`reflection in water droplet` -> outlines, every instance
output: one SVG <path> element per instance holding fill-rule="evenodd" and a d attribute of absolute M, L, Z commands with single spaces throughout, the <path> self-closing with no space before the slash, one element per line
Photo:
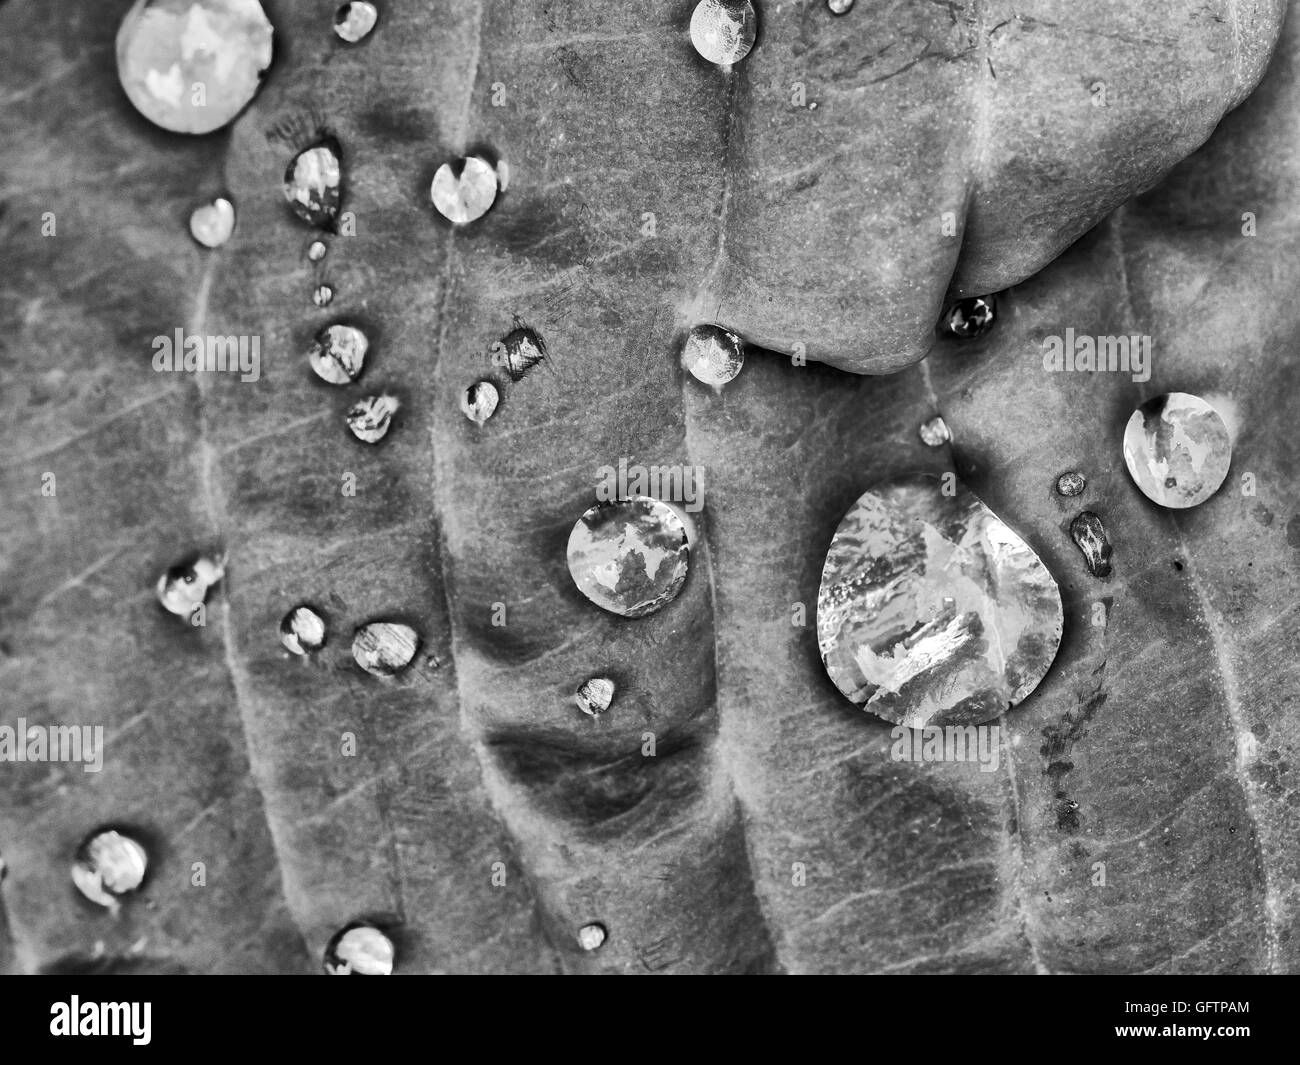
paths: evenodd
<path fill-rule="evenodd" d="M 728 66 L 744 59 L 749 53 L 755 42 L 757 26 L 757 15 L 750 0 L 700 0 L 693 12 L 690 24 L 690 35 L 695 49 L 708 62 Z"/>
<path fill-rule="evenodd" d="M 313 240 L 308 248 L 307 255 L 309 260 L 313 262 L 319 262 L 327 255 L 328 247 L 324 241 L 318 240 Z"/>
<path fill-rule="evenodd" d="M 499 401 L 499 392 L 493 383 L 485 380 L 471 384 L 463 391 L 461 399 L 461 408 L 468 418 L 479 425 L 484 424 L 496 411 Z"/>
<path fill-rule="evenodd" d="M 134 839 L 116 830 L 109 829 L 94 834 L 80 846 L 72 871 L 73 883 L 85 897 L 102 906 L 114 910 L 119 908 L 119 897 L 138 889 L 143 882 L 147 868 L 148 858 L 144 847 Z"/>
<path fill-rule="evenodd" d="M 394 969 L 395 949 L 391 939 L 381 930 L 371 925 L 358 922 L 347 926 L 335 935 L 327 945 L 324 959 L 325 971 L 331 975 L 391 975 Z"/>
<path fill-rule="evenodd" d="M 741 339 L 733 333 L 714 325 L 698 325 L 691 329 L 683 345 L 681 363 L 696 379 L 718 391 L 737 376 L 743 368 L 745 358 Z"/>
<path fill-rule="evenodd" d="M 352 648 L 353 657 L 363 669 L 376 676 L 393 676 L 409 665 L 419 648 L 420 638 L 412 627 L 399 623 L 377 622 L 360 627 L 355 633 Z"/>
<path fill-rule="evenodd" d="M 992 295 L 963 299 L 948 308 L 945 312 L 940 324 L 940 332 L 961 339 L 972 339 L 983 335 L 991 329 L 996 319 L 996 297 Z"/>
<path fill-rule="evenodd" d="M 298 217 L 314 226 L 328 228 L 332 226 L 339 210 L 342 194 L 342 176 L 341 147 L 336 139 L 325 138 L 297 154 L 287 167 L 284 184 L 284 193 L 294 212 Z"/>
<path fill-rule="evenodd" d="M 188 618 L 206 598 L 209 589 L 224 577 L 224 560 L 200 556 L 182 561 L 162 574 L 156 586 L 156 594 L 161 604 L 171 613 Z"/>
<path fill-rule="evenodd" d="M 1056 490 L 1059 495 L 1066 497 L 1078 496 L 1086 489 L 1086 478 L 1080 473 L 1073 470 L 1060 475 L 1056 483 Z"/>
<path fill-rule="evenodd" d="M 323 380 L 333 384 L 346 384 L 358 377 L 362 370 L 369 343 L 364 333 L 354 325 L 334 324 L 318 332 L 308 356 L 311 367 Z"/>
<path fill-rule="evenodd" d="M 603 925 L 595 922 L 582 927 L 578 933 L 578 941 L 581 948 L 588 952 L 595 951 L 603 945 L 607 938 L 607 932 Z"/>
<path fill-rule="evenodd" d="M 324 646 L 326 638 L 326 625 L 323 617 L 311 607 L 303 605 L 293 609 L 283 618 L 280 627 L 280 636 L 283 646 L 295 655 L 305 655 L 316 651 Z"/>
<path fill-rule="evenodd" d="M 677 596 L 686 580 L 689 557 L 688 534 L 680 516 L 667 503 L 637 495 L 629 499 L 599 504 L 586 511 L 570 532 L 567 551 L 569 570 L 578 588 L 595 604 L 610 612 L 627 617 L 641 617 L 657 611 Z"/>
<path fill-rule="evenodd" d="M 469 156 L 457 166 L 450 163 L 443 163 L 436 172 L 431 185 L 431 199 L 438 212 L 454 224 L 466 224 L 483 216 L 495 201 L 498 191 L 498 177 L 495 168 L 480 156 Z"/>
<path fill-rule="evenodd" d="M 367 37 L 377 23 L 378 11 L 374 4 L 367 2 L 350 2 L 341 6 L 336 13 L 334 24 L 334 31 L 340 39 L 348 43 L 356 43 Z"/>
<path fill-rule="evenodd" d="M 334 297 L 334 290 L 332 286 L 328 284 L 320 284 L 313 292 L 313 301 L 316 306 L 321 307 L 328 306 L 332 301 Z"/>
<path fill-rule="evenodd" d="M 206 134 L 229 123 L 257 94 L 263 73 L 271 63 L 273 28 L 258 0 L 138 0 L 123 19 L 116 38 L 118 77 L 131 103 L 149 120 L 170 132 Z"/>
<path fill-rule="evenodd" d="M 1098 515 L 1090 511 L 1084 511 L 1075 517 L 1070 526 L 1070 534 L 1083 555 L 1090 572 L 1094 577 L 1103 578 L 1108 577 L 1112 570 L 1111 562 L 1112 548 L 1105 529 Z"/>
<path fill-rule="evenodd" d="M 225 244 L 233 233 L 236 217 L 234 205 L 229 199 L 218 197 L 210 203 L 201 205 L 194 210 L 190 217 L 190 231 L 195 240 L 200 244 L 209 248 L 216 248 Z"/>
<path fill-rule="evenodd" d="M 932 447 L 939 447 L 951 440 L 950 432 L 943 418 L 938 415 L 924 422 L 919 429 L 919 436 L 926 445 Z"/>
<path fill-rule="evenodd" d="M 1231 437 L 1224 419 L 1212 405 L 1199 396 L 1175 392 L 1156 397 L 1146 402 L 1132 414 L 1124 434 L 1124 457 L 1132 478 L 1147 497 L 1160 505 L 1171 508 L 1188 508 L 1204 502 L 1219 489 L 1227 475 L 1231 460 Z"/>
<path fill-rule="evenodd" d="M 581 685 L 574 696 L 576 704 L 583 713 L 595 717 L 607 710 L 611 704 L 615 691 L 615 684 L 610 678 L 597 677 L 588 680 Z"/>
<path fill-rule="evenodd" d="M 351 407 L 346 416 L 349 427 L 356 437 L 364 442 L 375 443 L 382 439 L 388 432 L 392 417 L 401 405 L 395 397 L 386 394 L 367 397 Z"/>
<path fill-rule="evenodd" d="M 498 341 L 492 344 L 490 351 L 493 364 L 504 369 L 514 383 L 522 380 L 526 373 L 546 357 L 546 349 L 543 340 L 535 331 L 527 328 L 517 328 Z"/>

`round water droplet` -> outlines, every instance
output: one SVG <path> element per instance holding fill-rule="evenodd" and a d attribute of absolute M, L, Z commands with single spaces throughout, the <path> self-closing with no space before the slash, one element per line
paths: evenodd
<path fill-rule="evenodd" d="M 926 445 L 932 447 L 939 447 L 951 440 L 950 432 L 943 418 L 939 416 L 935 416 L 922 424 L 919 430 L 919 436 Z"/>
<path fill-rule="evenodd" d="M 316 306 L 323 307 L 328 306 L 332 301 L 334 297 L 334 290 L 332 286 L 328 284 L 320 284 L 313 292 L 313 301 Z"/>
<path fill-rule="evenodd" d="M 681 518 L 669 505 L 649 497 L 635 496 L 629 499 L 599 504 L 586 511 L 571 531 L 567 551 L 569 570 L 578 588 L 595 604 L 615 614 L 633 618 L 647 615 L 661 609 L 679 593 L 687 577 L 689 554 L 688 534 Z"/>
<path fill-rule="evenodd" d="M 364 333 L 357 327 L 341 324 L 334 324 L 323 329 L 316 337 L 309 355 L 309 363 L 318 376 L 329 383 L 343 385 L 356 379 L 362 371 L 369 342 Z"/>
<path fill-rule="evenodd" d="M 495 168 L 480 156 L 468 156 L 457 166 L 445 162 L 436 172 L 431 185 L 431 197 L 436 210 L 454 224 L 466 224 L 483 216 L 495 201 L 498 191 L 498 177 Z"/>
<path fill-rule="evenodd" d="M 599 949 L 605 942 L 607 938 L 607 932 L 603 925 L 596 923 L 584 925 L 578 932 L 578 942 L 582 950 L 589 952 Z"/>
<path fill-rule="evenodd" d="M 188 618 L 205 600 L 210 588 L 221 580 L 225 574 L 223 560 L 200 556 L 185 560 L 170 568 L 161 575 L 156 586 L 156 593 L 160 603 L 171 613 Z"/>
<path fill-rule="evenodd" d="M 521 327 L 513 330 L 500 340 L 491 345 L 490 351 L 493 364 L 505 370 L 512 381 L 518 382 L 536 365 L 546 357 L 546 349 L 541 337 L 532 329 Z"/>
<path fill-rule="evenodd" d="M 138 0 L 123 19 L 116 38 L 118 77 L 131 103 L 148 119 L 164 129 L 179 133 L 204 134 L 226 125 L 252 100 L 271 61 L 273 28 L 258 0 Z"/>
<path fill-rule="evenodd" d="M 313 262 L 318 262 L 324 259 L 328 250 L 328 245 L 323 241 L 314 239 L 308 247 L 307 254 L 308 259 Z"/>
<path fill-rule="evenodd" d="M 1124 456 L 1131 476 L 1143 493 L 1156 503 L 1169 508 L 1188 508 L 1204 502 L 1219 489 L 1227 475 L 1231 459 L 1231 436 L 1223 418 L 1213 406 L 1201 397 L 1185 393 L 1173 392 L 1156 397 L 1143 404 L 1131 416 L 1124 433 Z"/>
<path fill-rule="evenodd" d="M 346 417 L 349 427 L 356 437 L 366 443 L 376 443 L 387 434 L 393 416 L 399 408 L 400 404 L 396 398 L 390 395 L 383 395 L 366 397 L 350 408 Z"/>
<path fill-rule="evenodd" d="M 73 883 L 85 897 L 100 905 L 114 910 L 118 908 L 120 897 L 138 889 L 143 882 L 149 861 L 144 847 L 134 839 L 116 830 L 110 829 L 93 833 L 79 848 L 72 870 Z"/>
<path fill-rule="evenodd" d="M 296 655 L 306 655 L 319 650 L 324 646 L 326 639 L 326 624 L 324 618 L 312 608 L 304 605 L 295 608 L 283 617 L 280 627 L 280 636 L 283 646 Z"/>
<path fill-rule="evenodd" d="M 377 23 L 378 11 L 374 4 L 366 2 L 351 2 L 341 6 L 336 13 L 334 24 L 334 31 L 339 38 L 348 43 L 356 43 L 367 37 Z"/>
<path fill-rule="evenodd" d="M 691 19 L 690 30 L 692 42 L 698 53 L 709 62 L 722 65 L 730 65 L 745 59 L 756 41 L 757 15 L 750 0 L 702 0 L 694 9 Z"/>
<path fill-rule="evenodd" d="M 607 677 L 597 677 L 588 680 L 581 685 L 575 695 L 575 702 L 581 711 L 590 716 L 595 717 L 607 710 L 611 704 L 615 690 L 615 683 Z"/>
<path fill-rule="evenodd" d="M 940 331 L 960 339 L 973 339 L 983 335 L 991 329 L 996 319 L 996 296 L 989 295 L 961 300 L 949 307 L 941 320 Z"/>
<path fill-rule="evenodd" d="M 1086 489 L 1086 479 L 1080 472 L 1070 471 L 1059 476 L 1056 483 L 1056 490 L 1059 495 L 1066 497 L 1078 496 Z"/>
<path fill-rule="evenodd" d="M 461 396 L 461 409 L 469 419 L 480 425 L 484 424 L 495 412 L 499 403 L 499 391 L 492 382 L 484 380 L 467 386 Z"/>
<path fill-rule="evenodd" d="M 392 940 L 380 929 L 366 923 L 354 923 L 337 932 L 326 947 L 324 963 L 326 972 L 332 975 L 391 975 L 394 967 L 395 949 Z"/>
<path fill-rule="evenodd" d="M 284 194 L 296 216 L 312 225 L 324 228 L 332 226 L 338 212 L 342 196 L 342 174 L 341 147 L 335 138 L 325 138 L 297 154 L 286 168 Z"/>
<path fill-rule="evenodd" d="M 360 627 L 355 633 L 352 648 L 353 657 L 361 667 L 373 675 L 386 677 L 395 675 L 409 665 L 419 649 L 420 638 L 412 627 L 399 623 L 377 622 Z"/>
<path fill-rule="evenodd" d="M 848 13 L 852 8 L 854 4 L 854 0 L 828 0 L 827 5 L 831 13 L 837 15 L 842 15 Z"/>
<path fill-rule="evenodd" d="M 696 379 L 718 391 L 737 376 L 743 367 L 745 358 L 741 339 L 733 333 L 714 325 L 698 325 L 691 329 L 683 345 L 681 358 L 682 364 Z"/>
<path fill-rule="evenodd" d="M 200 244 L 209 248 L 218 248 L 228 241 L 234 230 L 236 218 L 234 204 L 228 199 L 219 196 L 210 203 L 201 205 L 194 210 L 190 217 L 190 231 L 195 240 Z"/>
<path fill-rule="evenodd" d="M 838 527 L 825 560 L 817 607 L 817 630 L 820 653 L 830 678 L 851 702 L 887 720 L 913 728 L 930 725 L 977 724 L 994 719 L 1025 698 L 1045 676 L 1059 648 L 1063 624 L 1062 602 L 1056 582 L 1029 545 L 965 487 L 948 496 L 941 478 L 917 474 L 887 482 L 863 494 Z"/>

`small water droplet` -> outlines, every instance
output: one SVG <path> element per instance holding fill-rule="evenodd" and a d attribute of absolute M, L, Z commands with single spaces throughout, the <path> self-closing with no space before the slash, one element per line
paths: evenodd
<path fill-rule="evenodd" d="M 328 250 L 328 246 L 324 241 L 318 240 L 313 240 L 309 246 L 307 252 L 308 259 L 313 262 L 318 262 L 324 259 Z"/>
<path fill-rule="evenodd" d="M 940 416 L 935 416 L 923 423 L 919 429 L 919 436 L 926 445 L 932 447 L 939 447 L 950 441 L 951 435 L 944 419 Z"/>
<path fill-rule="evenodd" d="M 960 339 L 974 339 L 988 332 L 992 327 L 996 319 L 996 297 L 991 295 L 960 300 L 947 309 L 941 321 L 940 331 Z"/>
<path fill-rule="evenodd" d="M 349 383 L 360 375 L 368 348 L 368 341 L 364 333 L 357 327 L 343 324 L 334 324 L 320 331 L 316 337 L 308 357 L 310 365 L 317 375 L 327 382 L 340 385 Z"/>
<path fill-rule="evenodd" d="M 223 197 L 217 197 L 209 203 L 201 205 L 191 213 L 189 225 L 192 236 L 200 244 L 208 248 L 216 248 L 225 244 L 233 233 L 236 220 L 235 208 L 231 201 Z"/>
<path fill-rule="evenodd" d="M 1076 471 L 1069 471 L 1059 476 L 1056 483 L 1056 490 L 1059 495 L 1066 497 L 1073 497 L 1083 493 L 1087 485 L 1086 478 L 1080 473 Z"/>
<path fill-rule="evenodd" d="M 832 14 L 837 15 L 842 15 L 848 13 L 852 8 L 854 4 L 854 0 L 828 0 L 827 6 Z"/>
<path fill-rule="evenodd" d="M 578 942 L 582 950 L 589 952 L 597 950 L 604 944 L 607 938 L 607 933 L 605 927 L 598 923 L 592 923 L 583 926 L 578 933 Z"/>
<path fill-rule="evenodd" d="M 376 622 L 359 627 L 354 636 L 352 651 L 354 658 L 361 667 L 371 674 L 384 677 L 393 676 L 410 664 L 419 649 L 420 638 L 412 627 L 400 623 Z"/>
<path fill-rule="evenodd" d="M 324 618 L 311 607 L 303 605 L 293 609 L 283 618 L 280 627 L 280 636 L 283 646 L 296 655 L 306 655 L 319 650 L 324 646 L 326 639 L 326 624 Z"/>
<path fill-rule="evenodd" d="M 386 435 L 389 429 L 392 417 L 399 408 L 400 404 L 396 398 L 390 395 L 383 395 L 366 397 L 350 408 L 346 417 L 349 427 L 356 437 L 366 443 L 376 443 Z"/>
<path fill-rule="evenodd" d="M 1210 498 L 1221 486 L 1227 475 L 1231 460 L 1232 442 L 1226 422 L 1215 407 L 1201 397 L 1185 393 L 1173 392 L 1156 397 L 1141 405 L 1130 418 L 1124 434 L 1124 456 L 1130 475 L 1144 494 L 1159 505 L 1179 509 L 1195 506 Z"/>
<path fill-rule="evenodd" d="M 171 567 L 159 577 L 155 592 L 163 607 L 173 614 L 189 618 L 206 598 L 209 589 L 224 577 L 224 560 L 201 556 L 185 559 Z"/>
<path fill-rule="evenodd" d="M 610 678 L 596 677 L 588 680 L 581 685 L 574 696 L 575 702 L 579 709 L 589 716 L 595 717 L 607 710 L 611 704 L 615 691 L 615 684 Z"/>
<path fill-rule="evenodd" d="M 115 911 L 120 905 L 119 898 L 136 890 L 143 884 L 149 858 L 143 846 L 133 838 L 117 830 L 109 829 L 93 833 L 79 848 L 72 870 L 72 878 L 75 885 L 87 899 Z"/>
<path fill-rule="evenodd" d="M 334 935 L 326 948 L 324 962 L 326 972 L 332 975 L 391 975 L 394 969 L 395 949 L 393 942 L 383 931 L 373 925 L 359 922 L 349 925 Z"/>
<path fill-rule="evenodd" d="M 695 49 L 708 62 L 728 66 L 743 60 L 750 53 L 756 39 L 757 15 L 750 0 L 701 0 L 694 9 L 690 24 L 690 35 Z"/>
<path fill-rule="evenodd" d="M 116 39 L 118 77 L 128 98 L 140 113 L 156 125 L 173 132 L 204 135 L 231 122 L 257 94 L 263 74 L 271 63 L 273 28 L 259 0 L 137 0 L 122 20 Z"/>
<path fill-rule="evenodd" d="M 489 162 L 478 156 L 469 156 L 458 164 L 444 163 L 438 168 L 431 185 L 431 198 L 436 210 L 454 224 L 467 224 L 483 216 L 493 205 L 499 189 L 497 171 Z"/>
<path fill-rule="evenodd" d="M 469 419 L 481 426 L 495 413 L 499 402 L 499 392 L 492 382 L 484 380 L 468 385 L 462 394 L 461 401 L 461 409 Z"/>
<path fill-rule="evenodd" d="M 677 596 L 686 580 L 689 558 L 689 545 L 686 527 L 677 513 L 663 502 L 642 495 L 623 500 L 599 504 L 587 510 L 571 530 L 567 550 L 569 570 L 579 590 L 599 607 L 625 617 L 641 617 L 659 610 Z"/>
<path fill-rule="evenodd" d="M 339 38 L 347 43 L 356 43 L 367 37 L 377 23 L 378 11 L 374 4 L 366 2 L 350 2 L 342 5 L 335 14 L 334 31 Z"/>
<path fill-rule="evenodd" d="M 1112 572 L 1111 560 L 1112 548 L 1103 524 L 1098 515 L 1090 511 L 1084 511 L 1074 518 L 1070 527 L 1071 537 L 1083 555 L 1090 572 L 1095 578 L 1107 578 Z"/>
<path fill-rule="evenodd" d="M 328 136 L 298 153 L 289 164 L 285 172 L 284 193 L 292 209 L 297 216 L 311 225 L 322 228 L 332 227 L 340 207 L 342 195 L 342 176 L 341 147 L 336 139 Z"/>
<path fill-rule="evenodd" d="M 521 327 L 515 329 L 500 340 L 493 343 L 490 349 L 492 364 L 504 369 L 514 383 L 522 380 L 529 370 L 546 358 L 546 349 L 542 338 L 533 330 Z"/>
<path fill-rule="evenodd" d="M 683 345 L 681 357 L 682 364 L 696 379 L 720 392 L 723 386 L 733 380 L 742 370 L 745 358 L 741 339 L 736 334 L 714 325 L 698 325 L 691 329 Z"/>
<path fill-rule="evenodd" d="M 316 306 L 321 307 L 328 306 L 332 301 L 334 297 L 334 290 L 332 286 L 328 284 L 320 284 L 313 292 L 313 301 Z"/>

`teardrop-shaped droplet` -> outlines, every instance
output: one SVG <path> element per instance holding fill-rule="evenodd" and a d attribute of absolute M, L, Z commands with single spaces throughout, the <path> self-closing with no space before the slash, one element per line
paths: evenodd
<path fill-rule="evenodd" d="M 987 333 L 996 321 L 997 305 L 996 297 L 992 295 L 963 299 L 947 308 L 940 322 L 940 333 L 960 339 L 974 339 Z"/>
<path fill-rule="evenodd" d="M 534 330 L 524 327 L 520 327 L 513 330 L 500 340 L 493 343 L 490 349 L 492 363 L 505 370 L 512 381 L 519 382 L 535 366 L 546 358 L 546 349 L 543 340 Z"/>
<path fill-rule="evenodd" d="M 298 153 L 287 167 L 284 182 L 284 194 L 295 214 L 309 224 L 322 228 L 332 227 L 338 213 L 342 197 L 342 150 L 337 140 L 327 137 Z"/>
<path fill-rule="evenodd" d="M 360 375 L 368 348 L 368 339 L 360 329 L 354 326 L 342 324 L 334 324 L 318 332 L 309 355 L 309 363 L 318 376 L 330 383 L 340 385 L 349 383 Z"/>
<path fill-rule="evenodd" d="M 224 578 L 224 560 L 203 556 L 192 556 L 169 568 L 161 575 L 156 586 L 156 594 L 163 607 L 173 614 L 189 618 L 204 601 L 211 587 Z"/>
<path fill-rule="evenodd" d="M 939 447 L 951 440 L 951 434 L 942 416 L 935 416 L 922 424 L 919 430 L 919 435 L 923 443 L 931 447 Z"/>
<path fill-rule="evenodd" d="M 615 684 L 611 679 L 604 677 L 595 677 L 584 682 L 575 694 L 575 702 L 581 711 L 591 717 L 598 716 L 610 707 L 615 691 Z"/>
<path fill-rule="evenodd" d="M 1196 395 L 1174 392 L 1155 397 L 1143 404 L 1131 416 L 1124 433 L 1124 457 L 1132 478 L 1144 494 L 1159 505 L 1171 508 L 1188 508 L 1204 502 L 1220 488 L 1228 473 L 1232 448 L 1231 435 L 1224 419 L 1208 401 Z"/>
<path fill-rule="evenodd" d="M 362 626 L 355 633 L 352 648 L 353 657 L 363 669 L 376 676 L 393 676 L 408 666 L 415 656 L 420 646 L 420 638 L 414 629 L 403 623 L 377 622 Z"/>
<path fill-rule="evenodd" d="M 492 207 L 498 192 L 498 175 L 492 164 L 478 156 L 468 156 L 458 165 L 444 163 L 437 169 L 431 185 L 431 198 L 436 209 L 453 224 L 467 224 L 483 216 Z"/>
<path fill-rule="evenodd" d="M 469 419 L 481 426 L 494 414 L 499 403 L 499 391 L 491 381 L 484 380 L 470 384 L 464 391 L 461 398 L 461 409 Z"/>
<path fill-rule="evenodd" d="M 682 364 L 696 379 L 718 391 L 740 373 L 744 364 L 743 342 L 736 334 L 714 325 L 698 325 L 691 329 L 683 345 L 681 357 Z"/>
<path fill-rule="evenodd" d="M 725 66 L 739 62 L 749 54 L 756 40 L 757 16 L 751 0 L 700 0 L 692 14 L 690 28 L 692 42 L 698 53 L 709 62 Z"/>
<path fill-rule="evenodd" d="M 1106 530 L 1099 516 L 1091 511 L 1085 511 L 1073 518 L 1070 528 L 1071 537 L 1083 555 L 1090 572 L 1094 577 L 1107 578 L 1112 572 L 1112 547 Z"/>
<path fill-rule="evenodd" d="M 313 608 L 303 605 L 293 609 L 283 618 L 280 627 L 280 634 L 282 645 L 292 653 L 298 655 L 306 655 L 319 650 L 324 646 L 326 639 L 326 624 L 324 618 Z"/>
<path fill-rule="evenodd" d="M 824 565 L 816 615 L 819 649 L 830 678 L 849 700 L 887 720 L 917 729 L 927 725 L 976 724 L 994 719 L 1025 698 L 1045 676 L 1059 648 L 1064 618 L 1058 584 L 1032 549 L 971 492 L 959 484 L 950 496 L 939 477 L 917 474 L 884 483 L 861 496 L 837 528 Z"/>
<path fill-rule="evenodd" d="M 120 897 L 139 889 L 147 872 L 148 856 L 143 846 L 136 840 L 117 830 L 109 829 L 94 833 L 81 845 L 72 869 L 72 877 L 75 885 L 86 898 L 109 909 L 118 909 Z"/>
<path fill-rule="evenodd" d="M 259 0 L 138 0 L 123 19 L 116 38 L 118 77 L 131 103 L 149 120 L 170 132 L 205 134 L 226 125 L 255 97 L 272 57 L 273 28 Z"/>
<path fill-rule="evenodd" d="M 387 934 L 373 925 L 357 922 L 337 932 L 327 945 L 324 961 L 326 972 L 332 975 L 391 975 L 394 967 L 395 955 L 394 944 Z"/>
<path fill-rule="evenodd" d="M 342 5 L 335 14 L 334 31 L 339 38 L 347 43 L 358 43 L 371 33 L 378 21 L 378 11 L 374 4 L 367 2 L 350 2 Z"/>
<path fill-rule="evenodd" d="M 350 408 L 346 417 L 350 429 L 357 438 L 367 443 L 376 443 L 387 434 L 393 416 L 401 405 L 396 397 L 385 394 L 366 397 Z"/>
<path fill-rule="evenodd" d="M 209 248 L 216 248 L 225 244 L 234 232 L 236 217 L 234 205 L 228 198 L 218 197 L 209 203 L 200 205 L 190 214 L 190 232 L 198 243 Z"/>
<path fill-rule="evenodd" d="M 680 516 L 668 505 L 651 497 L 635 496 L 629 499 L 598 504 L 586 511 L 571 531 L 567 551 L 569 570 L 578 588 L 595 604 L 615 614 L 636 618 L 656 612 L 676 597 L 686 580 L 689 558 L 688 532 Z"/>

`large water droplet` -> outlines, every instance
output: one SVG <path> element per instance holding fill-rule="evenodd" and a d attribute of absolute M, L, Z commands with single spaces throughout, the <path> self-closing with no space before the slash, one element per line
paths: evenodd
<path fill-rule="evenodd" d="M 334 24 L 334 30 L 337 36 L 346 43 L 357 43 L 370 34 L 376 24 L 378 17 L 378 11 L 374 4 L 367 2 L 350 2 L 341 6 L 336 13 Z"/>
<path fill-rule="evenodd" d="M 1231 436 L 1223 418 L 1213 406 L 1201 397 L 1185 393 L 1173 392 L 1156 397 L 1143 404 L 1131 416 L 1124 433 L 1124 456 L 1131 476 L 1143 493 L 1156 503 L 1169 508 L 1188 508 L 1204 502 L 1219 489 L 1227 475 L 1231 459 Z"/>
<path fill-rule="evenodd" d="M 258 0 L 138 0 L 123 19 L 116 38 L 118 77 L 129 99 L 145 117 L 166 130 L 192 134 L 205 134 L 228 124 L 257 94 L 263 73 L 271 63 L 273 28 Z"/>
<path fill-rule="evenodd" d="M 696 379 L 718 391 L 737 376 L 743 368 L 745 358 L 741 339 L 736 334 L 714 325 L 699 325 L 691 329 L 683 345 L 681 358 L 682 364 Z"/>
<path fill-rule="evenodd" d="M 750 0 L 702 0 L 694 9 L 691 19 L 690 30 L 692 42 L 698 53 L 709 62 L 726 66 L 739 62 L 748 55 L 755 42 L 757 26 L 757 15 Z"/>
<path fill-rule="evenodd" d="M 626 500 L 599 504 L 586 511 L 571 531 L 567 551 L 569 570 L 579 589 L 595 604 L 611 612 L 628 617 L 641 617 L 661 609 L 679 593 L 687 576 L 689 556 L 688 532 L 680 516 L 666 503 L 638 495 Z"/>
<path fill-rule="evenodd" d="M 865 493 L 850 510 L 835 533 L 824 566 L 818 602 L 817 631 L 820 651 L 830 678 L 851 701 L 885 719 L 914 728 L 941 724 L 976 724 L 994 719 L 1026 697 L 1044 677 L 1058 650 L 1064 621 L 1057 583 L 1028 544 L 962 485 L 947 495 L 938 477 L 918 474 L 887 482 Z"/>
<path fill-rule="evenodd" d="M 431 185 L 431 197 L 436 210 L 454 224 L 466 224 L 483 216 L 492 207 L 498 192 L 498 174 L 492 164 L 478 156 L 469 156 L 456 166 L 450 163 L 443 163 L 436 172 Z"/>
<path fill-rule="evenodd" d="M 352 648 L 353 657 L 361 667 L 373 675 L 386 677 L 395 675 L 409 665 L 419 649 L 420 638 L 414 629 L 402 623 L 376 622 L 361 627 L 355 633 Z"/>
<path fill-rule="evenodd" d="M 326 947 L 324 963 L 326 972 L 332 975 L 391 975 L 394 967 L 395 949 L 392 941 L 380 928 L 364 923 L 354 923 L 337 932 Z"/>
<path fill-rule="evenodd" d="M 341 147 L 336 139 L 327 137 L 298 153 L 286 168 L 284 193 L 294 212 L 298 217 L 312 225 L 323 228 L 332 227 L 341 203 L 342 193 L 342 174 Z"/>
<path fill-rule="evenodd" d="M 366 397 L 349 409 L 346 417 L 349 427 L 356 437 L 366 443 L 376 443 L 387 434 L 393 416 L 401 405 L 395 396 L 383 395 Z"/>
<path fill-rule="evenodd" d="M 74 884 L 86 898 L 104 907 L 115 910 L 119 907 L 119 897 L 137 890 L 143 882 L 148 864 L 147 852 L 139 842 L 124 833 L 111 829 L 97 832 L 88 838 L 79 849 L 72 871 Z"/>
<path fill-rule="evenodd" d="M 223 197 L 217 197 L 209 203 L 201 205 L 194 210 L 190 217 L 190 231 L 195 240 L 202 245 L 209 248 L 216 248 L 225 244 L 233 233 L 236 219 L 235 208 L 231 201 Z"/>
<path fill-rule="evenodd" d="M 358 377 L 362 370 L 369 343 L 364 333 L 357 327 L 343 324 L 335 324 L 327 327 L 317 334 L 308 356 L 310 365 L 317 375 L 327 382 L 340 385 L 347 384 Z"/>

